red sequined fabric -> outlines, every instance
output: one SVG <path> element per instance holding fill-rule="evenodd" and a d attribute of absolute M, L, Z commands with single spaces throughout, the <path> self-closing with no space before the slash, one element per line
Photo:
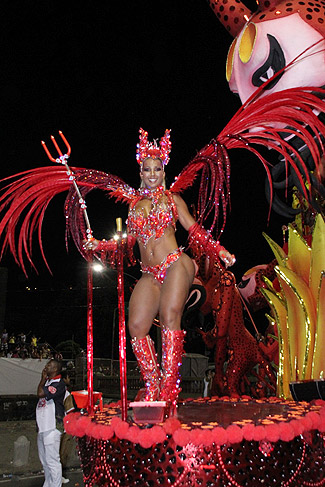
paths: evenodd
<path fill-rule="evenodd" d="M 309 445 L 303 437 L 296 437 L 290 442 L 275 442 L 272 452 L 267 456 L 261 450 L 260 441 L 244 441 L 231 445 L 214 445 L 207 447 L 190 445 L 178 446 L 169 435 L 163 443 L 157 443 L 151 448 L 144 448 L 139 445 L 114 437 L 109 441 L 86 437 L 78 438 L 78 442 L 84 476 L 84 487 L 121 487 L 154 487 L 158 486 L 165 487 L 244 487 L 320 487 L 325 485 L 324 437 L 318 432 L 313 430 Z"/>
<path fill-rule="evenodd" d="M 138 424 L 123 422 L 118 416 L 120 412 L 115 406 L 95 413 L 93 418 L 71 413 L 65 420 L 67 432 L 78 437 L 79 451 L 81 458 L 85 486 L 166 487 L 172 485 L 176 487 L 268 487 L 320 487 L 325 485 L 325 415 L 324 402 L 317 404 L 281 400 L 275 397 L 264 400 L 225 398 L 203 398 L 178 402 L 177 418 L 170 418 L 160 425 Z"/>
<path fill-rule="evenodd" d="M 202 227 L 196 223 L 189 228 L 189 239 L 188 237 L 189 246 L 194 256 L 198 258 L 204 254 L 215 259 L 220 260 L 219 253 L 221 250 L 225 250 L 224 247 L 219 244 L 219 242 L 214 240 L 210 234 Z"/>
<path fill-rule="evenodd" d="M 146 390 L 144 401 L 155 401 L 158 399 L 160 391 L 160 383 L 161 375 L 158 362 L 157 364 L 157 356 L 154 343 L 150 336 L 146 335 L 143 339 L 138 339 L 135 337 L 131 340 L 132 348 L 135 355 L 143 378 L 145 382 Z"/>
<path fill-rule="evenodd" d="M 156 239 L 162 237 L 166 228 L 171 225 L 175 228 L 175 223 L 177 219 L 177 212 L 175 204 L 169 191 L 165 191 L 162 186 L 161 186 L 152 191 L 146 188 L 140 188 L 138 192 L 138 197 L 132 203 L 130 207 L 127 223 L 128 227 L 128 232 L 132 235 L 137 238 L 146 246 L 150 238 L 154 237 Z M 136 204 L 143 199 L 151 200 L 151 208 L 149 213 L 147 216 L 144 210 L 136 207 Z"/>
<path fill-rule="evenodd" d="M 154 278 L 162 284 L 166 276 L 166 272 L 171 265 L 179 259 L 184 249 L 183 247 L 179 247 L 179 248 L 172 252 L 168 254 L 166 258 L 159 264 L 155 266 L 144 266 L 141 262 L 141 269 L 142 273 L 147 273 L 152 274 Z"/>
<path fill-rule="evenodd" d="M 170 133 L 170 129 L 166 129 L 164 136 L 160 140 L 159 147 L 156 140 L 149 142 L 148 137 L 148 132 L 147 132 L 141 128 L 139 130 L 139 142 L 137 145 L 136 158 L 138 163 L 141 165 L 145 159 L 149 157 L 156 158 L 160 158 L 163 164 L 163 165 L 167 165 L 169 161 L 169 156 L 171 149 Z"/>
<path fill-rule="evenodd" d="M 181 390 L 180 385 L 181 378 L 180 373 L 180 367 L 182 363 L 182 357 L 184 353 L 184 349 L 183 347 L 185 334 L 185 330 L 171 330 L 167 327 L 163 327 L 161 332 L 162 336 L 162 375 L 160 399 L 176 405 L 178 396 Z"/>
<path fill-rule="evenodd" d="M 101 240 L 98 245 L 94 251 L 104 262 L 109 264 L 112 268 L 116 268 L 117 260 L 118 242 L 113 239 L 107 240 Z M 135 265 L 136 261 L 133 252 L 133 248 L 136 241 L 130 234 L 126 238 L 122 238 L 121 244 L 123 251 L 124 263 L 129 266 Z"/>

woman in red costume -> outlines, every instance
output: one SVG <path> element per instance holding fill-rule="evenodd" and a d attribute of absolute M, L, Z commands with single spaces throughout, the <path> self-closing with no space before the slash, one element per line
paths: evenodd
<path fill-rule="evenodd" d="M 155 142 L 149 143 L 146 132 L 140 128 L 140 140 L 137 151 L 137 160 L 140 166 L 141 186 L 136 197 L 130 205 L 127 223 L 129 236 L 135 238 L 138 243 L 140 251 L 142 276 L 133 290 L 129 305 L 129 320 L 128 324 L 133 350 L 138 362 L 146 387 L 144 399 L 149 401 L 162 400 L 176 404 L 180 388 L 179 368 L 181 364 L 185 331 L 181 330 L 181 316 L 194 276 L 194 265 L 190 257 L 183 252 L 184 248 L 178 246 L 175 236 L 177 219 L 190 234 L 190 241 L 194 240 L 201 241 L 202 245 L 213 246 L 216 253 L 228 265 L 233 264 L 235 260 L 233 256 L 211 238 L 209 234 L 196 224 L 184 201 L 180 196 L 165 189 L 165 166 L 168 162 L 171 145 L 167 129 L 159 145 Z M 161 370 L 158 364 L 154 343 L 149 334 L 153 321 L 159 314 L 162 338 L 162 359 Z M 95 252 L 109 250 L 111 242 L 93 240 L 85 243 L 86 248 Z"/>
<path fill-rule="evenodd" d="M 261 87 L 240 109 L 216 138 L 211 140 L 183 169 L 166 192 L 164 185 L 164 166 L 168 163 L 171 146 L 168 129 L 159 144 L 149 143 L 146 131 L 140 130 L 140 142 L 138 146 L 137 159 L 140 165 L 141 188 L 136 190 L 128 185 L 119 177 L 96 170 L 74 167 L 70 169 L 64 167 L 70 154 L 70 148 L 62 133 L 60 134 L 69 151 L 57 159 L 50 157 L 53 162 L 62 163 L 61 167 L 42 167 L 25 171 L 3 180 L 4 187 L 0 191 L 0 235 L 3 240 L 0 246 L 0 258 L 7 247 L 26 275 L 25 259 L 34 267 L 32 256 L 33 236 L 36 232 L 42 255 L 46 263 L 42 244 L 41 231 L 45 211 L 54 196 L 64 191 L 68 191 L 65 207 L 67 233 L 71 235 L 79 251 L 87 258 L 87 252 L 82 242 L 92 234 L 84 219 L 85 196 L 96 187 L 108 193 L 112 196 L 129 204 L 127 259 L 132 260 L 132 245 L 137 239 L 140 249 L 143 275 L 135 288 L 130 305 L 129 326 L 133 345 L 146 385 L 145 400 L 166 399 L 176 403 L 179 390 L 179 367 L 183 350 L 184 333 L 180 329 L 180 318 L 194 272 L 193 265 L 175 241 L 175 225 L 178 218 L 189 234 L 189 246 L 196 254 L 201 253 L 215 259 L 221 259 L 229 266 L 235 259 L 212 238 L 211 233 L 216 229 L 219 237 L 225 226 L 227 209 L 230 203 L 230 163 L 228 153 L 229 149 L 244 148 L 254 154 L 265 166 L 273 197 L 269 164 L 258 150 L 258 145 L 278 151 L 294 169 L 301 184 L 305 198 L 309 197 L 310 178 L 304 162 L 296 149 L 290 146 L 281 136 L 284 126 L 287 134 L 300 137 L 313 155 L 318 174 L 323 147 L 316 144 L 325 137 L 325 129 L 315 113 L 324 112 L 324 103 L 318 95 L 320 88 L 315 95 L 309 88 L 293 89 L 260 97 Z M 179 194 L 192 185 L 200 172 L 197 223 L 193 219 Z M 162 324 L 163 355 L 161 370 L 158 366 L 153 344 L 148 335 L 153 319 L 158 313 Z M 116 261 L 116 242 L 96 241 L 88 238 L 86 248 L 100 254 L 114 265 Z M 208 232 L 202 226 L 209 219 L 211 224 Z M 300 166 L 304 170 L 305 180 L 300 171 Z M 308 119 L 308 130 L 304 127 Z M 222 224 L 217 226 L 221 216 Z"/>

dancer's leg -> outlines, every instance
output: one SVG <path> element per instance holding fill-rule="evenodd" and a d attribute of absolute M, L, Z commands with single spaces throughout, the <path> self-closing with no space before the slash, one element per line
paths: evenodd
<path fill-rule="evenodd" d="M 159 367 L 157 363 L 157 355 L 155 349 L 154 343 L 148 334 L 152 325 L 152 323 L 158 312 L 158 306 L 160 295 L 160 289 L 161 285 L 150 275 L 146 274 L 137 283 L 131 297 L 129 305 L 129 329 L 132 339 L 131 341 L 134 354 L 135 354 L 146 388 L 144 400 L 157 400 L 160 392 L 160 380 L 161 376 Z"/>
<path fill-rule="evenodd" d="M 180 328 L 182 315 L 190 287 L 192 285 L 195 271 L 193 262 L 186 254 L 182 254 L 179 259 L 168 268 L 165 279 L 162 285 L 161 290 L 159 309 L 159 315 L 161 324 L 171 330 L 179 330 Z"/>
<path fill-rule="evenodd" d="M 187 255 L 183 254 L 168 270 L 162 287 L 159 312 L 162 329 L 162 379 L 160 399 L 168 401 L 176 405 L 177 400 L 180 390 L 180 382 L 179 369 L 184 351 L 183 346 L 185 332 L 180 329 L 182 315 L 189 289 L 193 281 L 194 275 L 194 266 L 192 261 Z"/>
<path fill-rule="evenodd" d="M 157 356 L 154 343 L 150 336 L 146 335 L 144 338 L 138 339 L 135 336 L 131 341 L 134 354 L 136 356 L 143 380 L 144 380 L 146 389 L 143 400 L 148 401 L 154 401 L 158 399 L 160 391 L 160 385 L 161 375 L 159 366 L 157 362 Z"/>
<path fill-rule="evenodd" d="M 129 303 L 129 315 L 128 326 L 131 338 L 135 337 L 139 339 L 144 338 L 150 331 L 153 321 L 158 314 L 161 290 L 161 285 L 151 274 L 144 274 L 137 283 L 132 293 Z"/>

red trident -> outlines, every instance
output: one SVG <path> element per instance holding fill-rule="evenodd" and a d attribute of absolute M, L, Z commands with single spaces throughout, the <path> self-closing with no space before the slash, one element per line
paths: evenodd
<path fill-rule="evenodd" d="M 67 153 L 63 154 L 55 139 L 55 137 L 51 134 L 51 139 L 59 155 L 59 157 L 55 159 L 51 154 L 44 141 L 41 141 L 42 146 L 44 149 L 49 159 L 53 162 L 61 164 L 65 166 L 67 171 L 67 174 L 72 182 L 78 196 L 80 205 L 83 211 L 87 229 L 86 231 L 88 240 L 92 240 L 93 236 L 86 208 L 86 202 L 82 196 L 75 180 L 75 176 L 68 165 L 67 161 L 70 156 L 71 152 L 71 148 L 69 144 L 62 131 L 58 131 L 61 137 L 67 148 Z"/>
<path fill-rule="evenodd" d="M 59 133 L 68 150 L 66 154 L 64 156 L 62 153 L 56 141 L 54 136 L 51 135 L 51 139 L 60 157 L 61 158 L 57 159 L 53 158 L 44 141 L 41 141 L 43 147 L 49 159 L 53 162 L 62 163 L 62 161 L 63 160 L 59 159 L 64 157 L 66 159 L 70 156 L 71 152 L 71 148 L 67 140 L 61 130 Z"/>
<path fill-rule="evenodd" d="M 93 384 L 93 304 L 93 269 L 92 265 L 93 261 L 93 256 L 92 252 L 88 252 L 88 257 L 87 299 L 87 376 L 88 380 L 87 382 L 88 400 L 87 409 L 89 414 L 92 414 L 94 409 Z M 85 221 L 87 226 L 87 239 L 90 240 L 93 238 L 89 220 L 87 213 L 85 201 L 82 196 L 75 180 L 75 176 L 68 165 L 67 161 L 71 153 L 71 148 L 67 140 L 61 131 L 58 131 L 67 148 L 67 153 L 63 155 L 56 141 L 54 135 L 50 137 L 59 155 L 59 158 L 55 159 L 51 154 L 44 141 L 41 141 L 43 147 L 48 157 L 52 162 L 59 163 L 65 166 L 69 179 L 73 184 L 79 199 L 79 202 L 84 214 Z"/>

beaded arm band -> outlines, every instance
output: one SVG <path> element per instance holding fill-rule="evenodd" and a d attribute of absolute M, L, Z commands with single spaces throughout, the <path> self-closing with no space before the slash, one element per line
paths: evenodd
<path fill-rule="evenodd" d="M 188 230 L 189 235 L 188 242 L 191 249 L 193 253 L 194 257 L 198 257 L 204 254 L 213 258 L 221 259 L 225 263 L 226 267 L 233 265 L 235 262 L 235 257 L 228 252 L 219 242 L 214 240 L 210 233 L 207 231 L 197 223 L 194 223 Z"/>
<path fill-rule="evenodd" d="M 102 239 L 99 243 L 95 249 L 94 248 L 94 253 L 96 253 L 112 267 L 116 267 L 116 261 L 118 244 L 117 240 L 113 239 L 108 240 Z M 136 240 L 133 236 L 129 235 L 127 237 L 122 239 L 123 250 L 123 254 L 126 259 L 128 266 L 135 265 L 135 259 L 133 253 L 133 248 L 135 244 Z"/>

